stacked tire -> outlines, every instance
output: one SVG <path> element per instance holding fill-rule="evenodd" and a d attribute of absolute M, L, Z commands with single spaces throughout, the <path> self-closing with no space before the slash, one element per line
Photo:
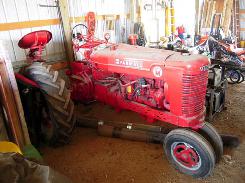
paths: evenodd
<path fill-rule="evenodd" d="M 67 88 L 65 80 L 59 77 L 58 71 L 51 71 L 51 65 L 47 65 L 44 63 L 39 62 L 35 62 L 25 69 L 25 76 L 34 81 L 38 84 L 43 94 L 44 98 L 45 107 L 41 111 L 43 116 L 42 123 L 42 133 L 45 139 L 49 144 L 54 145 L 61 145 L 69 143 L 71 134 L 74 128 L 76 121 L 74 110 L 74 104 L 70 97 L 71 95 L 70 91 Z"/>

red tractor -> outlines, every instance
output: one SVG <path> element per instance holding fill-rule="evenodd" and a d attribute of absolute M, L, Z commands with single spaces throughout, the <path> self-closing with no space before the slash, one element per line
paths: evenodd
<path fill-rule="evenodd" d="M 73 113 L 74 106 L 69 96 L 75 101 L 86 103 L 96 100 L 112 106 L 118 111 L 125 109 L 137 112 L 146 118 L 150 124 L 144 126 L 140 126 L 141 129 L 147 126 L 153 126 L 155 121 L 159 119 L 161 130 L 157 132 L 163 134 L 159 139 L 163 145 L 166 155 L 169 160 L 179 171 L 197 178 L 210 175 L 216 163 L 220 160 L 223 153 L 223 143 L 220 136 L 212 125 L 204 121 L 205 115 L 205 99 L 208 77 L 208 69 L 209 61 L 207 57 L 199 55 L 193 55 L 163 50 L 141 47 L 133 45 L 108 43 L 109 34 L 105 34 L 105 40 L 99 40 L 94 37 L 95 27 L 95 13 L 89 12 L 86 18 L 87 25 L 79 24 L 75 26 L 73 34 L 74 38 L 73 43 L 74 50 L 82 53 L 82 57 L 80 61 L 71 62 L 71 68 L 67 73 L 71 82 L 71 93 L 66 89 L 64 80 L 58 78 L 58 73 L 54 71 L 44 64 L 41 59 L 31 59 L 36 61 L 25 69 L 24 73 L 27 78 L 21 75 L 17 74 L 17 79 L 42 90 L 46 99 L 48 106 L 44 112 L 49 113 L 50 122 L 53 126 L 50 139 L 54 141 L 66 141 L 73 128 L 75 117 Z M 18 45 L 24 48 L 34 48 L 39 52 L 47 42 L 51 39 L 48 33 L 38 32 L 33 40 L 32 34 L 24 38 L 24 41 Z M 169 123 L 175 125 L 176 129 L 163 133 L 162 127 L 164 123 Z M 49 123 L 47 123 L 45 129 L 50 130 Z M 127 126 L 129 132 L 132 128 L 132 124 Z M 29 43 L 27 40 L 32 40 L 28 46 L 23 46 Z M 32 51 L 30 56 L 36 58 Z M 100 121 L 99 125 L 104 125 Z M 38 41 L 39 38 L 44 41 Z"/>
<path fill-rule="evenodd" d="M 73 45 L 75 50 L 82 53 L 82 60 L 71 63 L 71 68 L 68 72 L 71 81 L 72 95 L 72 99 L 85 103 L 96 100 L 112 106 L 118 111 L 125 109 L 134 111 L 146 117 L 149 123 L 153 124 L 157 119 L 163 123 L 170 123 L 180 128 L 170 131 L 162 140 L 166 155 L 172 164 L 179 170 L 184 173 L 197 177 L 205 177 L 211 174 L 214 167 L 215 163 L 219 161 L 223 153 L 223 144 L 220 136 L 212 125 L 204 121 L 205 115 L 205 99 L 208 77 L 208 71 L 209 61 L 207 57 L 199 55 L 192 55 L 169 51 L 124 44 L 113 44 L 108 42 L 108 33 L 105 37 L 105 41 L 94 38 L 95 26 L 95 13 L 89 12 L 86 18 L 87 26 L 82 24 L 78 24 L 73 31 Z M 81 27 L 81 31 L 79 33 L 79 27 Z"/>

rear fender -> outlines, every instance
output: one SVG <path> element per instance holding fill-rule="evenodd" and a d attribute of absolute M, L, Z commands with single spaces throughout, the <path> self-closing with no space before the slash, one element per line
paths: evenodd
<path fill-rule="evenodd" d="M 37 88 L 39 88 L 38 82 L 37 84 L 35 81 L 31 80 L 30 79 L 26 77 L 21 74 L 17 73 L 15 73 L 15 76 L 16 80 L 21 82 L 27 85 Z"/>

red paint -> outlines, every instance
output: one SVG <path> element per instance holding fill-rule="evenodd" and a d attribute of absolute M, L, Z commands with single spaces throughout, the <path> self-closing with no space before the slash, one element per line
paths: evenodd
<path fill-rule="evenodd" d="M 180 163 L 187 167 L 192 168 L 192 167 L 197 165 L 200 160 L 199 159 L 198 154 L 190 147 L 185 146 L 187 145 L 177 145 L 174 149 L 174 150 L 173 154 Z"/>
<path fill-rule="evenodd" d="M 130 34 L 128 38 L 129 40 L 129 44 L 132 45 L 136 45 L 137 43 L 136 42 L 138 38 L 138 35 L 136 34 Z"/>
<path fill-rule="evenodd" d="M 197 129 L 203 124 L 205 113 L 205 98 L 208 72 L 205 68 L 210 63 L 207 57 L 199 55 L 182 55 L 176 52 L 142 47 L 124 44 L 115 44 L 107 43 L 105 48 L 99 49 L 94 49 L 99 42 L 105 44 L 103 40 L 99 41 L 94 39 L 92 34 L 86 36 L 90 38 L 84 45 L 89 51 L 85 55 L 86 66 L 84 61 L 72 63 L 70 73 L 70 77 L 73 75 L 81 77 L 85 77 L 82 81 L 76 80 L 71 80 L 73 91 L 73 99 L 85 102 L 94 98 L 99 101 L 112 106 L 118 111 L 124 109 L 134 111 L 144 116 L 152 123 L 157 120 L 173 124 L 177 126 L 186 127 Z"/>
<path fill-rule="evenodd" d="M 45 47 L 48 42 L 52 39 L 52 33 L 46 30 L 41 30 L 39 31 L 35 31 L 28 34 L 22 37 L 20 41 L 18 42 L 18 46 L 23 49 L 30 49 L 28 55 L 28 56 L 31 60 L 32 61 L 40 61 L 41 59 L 41 55 L 42 51 Z"/>
<path fill-rule="evenodd" d="M 93 100 L 94 92 L 94 86 L 91 78 L 90 78 L 92 73 L 90 67 L 80 62 L 73 62 L 69 65 L 71 66 L 71 70 L 69 70 L 65 73 L 69 76 L 71 84 L 71 98 L 74 100 L 80 101 L 84 103 Z"/>
<path fill-rule="evenodd" d="M 39 88 L 39 85 L 35 82 L 22 75 L 18 73 L 15 73 L 15 78 L 20 81 L 28 85 L 30 85 L 34 87 Z"/>
<path fill-rule="evenodd" d="M 183 25 L 179 26 L 176 28 L 176 29 L 178 33 L 178 34 L 182 34 L 185 33 L 185 29 Z"/>

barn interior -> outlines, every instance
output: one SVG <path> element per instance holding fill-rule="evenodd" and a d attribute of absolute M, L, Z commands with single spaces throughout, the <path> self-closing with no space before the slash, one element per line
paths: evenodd
<path fill-rule="evenodd" d="M 245 178 L 245 122 L 244 118 L 245 100 L 245 0 L 89 0 L 0 0 L 0 155 L 0 183 L 7 183 L 47 183 L 113 182 L 158 183 L 162 182 L 219 183 L 244 182 Z"/>

